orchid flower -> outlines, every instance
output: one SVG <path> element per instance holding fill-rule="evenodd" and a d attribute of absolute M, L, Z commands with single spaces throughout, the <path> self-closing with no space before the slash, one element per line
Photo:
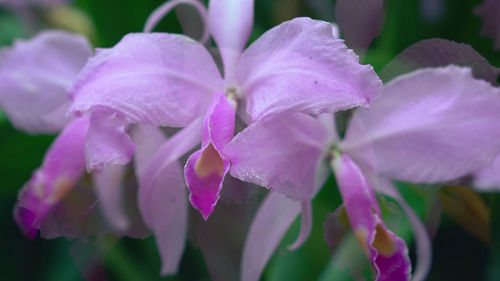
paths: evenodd
<path fill-rule="evenodd" d="M 235 137 L 225 148 L 223 153 L 231 160 L 231 176 L 247 181 L 268 185 L 272 189 L 277 189 L 276 183 L 285 182 L 289 179 L 318 187 L 323 185 L 325 177 L 315 177 L 315 171 L 321 168 L 322 159 L 330 159 L 346 209 L 354 231 L 377 273 L 377 280 L 409 280 L 410 267 L 405 244 L 383 225 L 373 193 L 372 187 L 395 198 L 407 213 L 417 236 L 417 267 L 413 275 L 413 280 L 424 280 L 430 268 L 430 240 L 424 226 L 406 204 L 390 180 L 398 180 L 416 183 L 437 183 L 451 180 L 476 172 L 476 170 L 491 164 L 494 156 L 500 152 L 500 131 L 497 124 L 500 112 L 500 90 L 487 82 L 473 77 L 470 69 L 454 66 L 422 69 L 399 77 L 386 85 L 380 97 L 372 101 L 370 108 L 356 110 L 344 137 L 341 141 L 335 132 L 333 118 L 321 115 L 319 120 L 300 114 L 281 116 L 254 123 Z M 263 204 L 257 214 L 246 241 L 242 265 L 242 281 L 258 280 L 267 261 L 300 209 L 300 203 L 272 193 Z M 309 231 L 301 231 L 302 241 L 306 239 Z M 250 148 L 258 148 L 261 154 L 254 154 Z M 281 188 L 296 188 L 291 185 Z"/>
<path fill-rule="evenodd" d="M 482 35 L 490 37 L 494 40 L 494 48 L 499 51 L 500 47 L 500 24 L 498 15 L 500 12 L 500 1 L 494 0 L 484 0 L 483 3 L 474 10 L 475 14 L 481 18 L 482 22 L 482 27 L 481 31 Z"/>
<path fill-rule="evenodd" d="M 85 137 L 88 130 L 89 120 L 87 117 L 77 118 L 65 128 L 52 145 L 45 157 L 41 168 L 34 172 L 32 178 L 23 188 L 19 194 L 19 200 L 15 208 L 14 215 L 16 222 L 29 238 L 33 239 L 37 234 L 49 212 L 62 200 L 77 183 L 83 173 L 85 168 L 84 149 Z"/>
<path fill-rule="evenodd" d="M 488 60 L 475 50 L 469 45 L 463 43 L 459 43 L 444 39 L 435 38 L 420 41 L 408 47 L 395 57 L 380 73 L 382 80 L 390 80 L 399 75 L 413 71 L 420 68 L 442 66 L 452 64 L 471 67 L 474 77 L 480 79 L 487 81 L 493 85 L 498 86 L 497 78 L 500 73 L 500 68 L 491 65 Z M 481 191 L 486 192 L 500 189 L 500 157 L 496 157 L 492 166 L 491 163 L 474 173 L 474 180 L 472 186 L 477 191 Z M 440 56 L 435 56 L 437 52 Z"/>
<path fill-rule="evenodd" d="M 8 118 L 17 129 L 31 134 L 48 133 L 55 133 L 63 129 L 72 120 L 65 115 L 70 103 L 65 91 L 73 82 L 78 73 L 92 53 L 91 48 L 85 39 L 79 36 L 64 32 L 56 31 L 50 31 L 41 33 L 29 41 L 16 41 L 12 48 L 4 48 L 0 54 L 0 106 L 5 112 Z"/>
<path fill-rule="evenodd" d="M 96 56 L 91 58 L 78 77 L 70 92 L 73 100 L 69 112 L 78 115 L 90 112 L 92 116 L 87 146 L 87 163 L 90 170 L 112 165 L 123 165 L 130 162 L 134 151 L 134 143 L 126 131 L 133 124 L 180 127 L 197 126 L 192 131 L 202 135 L 192 146 L 184 148 L 183 155 L 201 140 L 202 148 L 192 154 L 185 165 L 184 174 L 190 194 L 189 201 L 207 219 L 214 209 L 218 200 L 223 180 L 230 167 L 230 162 L 222 152 L 225 145 L 232 139 L 237 115 L 244 121 L 253 122 L 289 112 L 301 112 L 311 114 L 333 112 L 358 106 L 367 106 L 371 98 L 379 91 L 381 84 L 372 67 L 359 65 L 357 56 L 345 47 L 343 41 L 333 37 L 332 24 L 307 18 L 299 18 L 283 23 L 267 32 L 243 52 L 252 28 L 253 18 L 253 1 L 211 0 L 208 12 L 209 31 L 215 40 L 222 58 L 223 72 L 222 76 L 213 58 L 202 44 L 182 35 L 161 33 L 144 33 L 127 35 L 115 47 L 98 51 Z M 309 200 L 313 194 L 311 189 L 282 190 L 296 200 Z M 173 1 L 166 4 L 170 9 L 176 3 L 189 3 L 205 14 L 197 1 Z M 160 17 L 158 13 L 152 13 L 153 20 L 148 21 L 147 32 Z"/>
<path fill-rule="evenodd" d="M 34 238 L 43 225 L 51 225 L 42 229 L 42 236 L 47 237 L 64 236 L 75 237 L 87 232 L 98 231 L 102 229 L 80 229 L 78 225 L 79 217 L 68 217 L 70 210 L 67 208 L 57 214 L 50 214 L 56 209 L 61 210 L 68 195 L 73 192 L 80 193 L 86 198 L 82 192 L 80 180 L 85 173 L 85 144 L 90 123 L 89 115 L 74 119 L 65 116 L 70 102 L 65 90 L 73 83 L 76 76 L 93 52 L 84 37 L 60 31 L 50 31 L 41 33 L 28 41 L 17 41 L 12 48 L 5 48 L 0 55 L 0 106 L 15 127 L 30 134 L 61 132 L 49 149 L 40 168 L 33 175 L 20 192 L 14 212 L 15 220 L 28 237 Z M 113 168 L 93 175 L 94 184 L 100 201 L 101 208 L 112 227 L 97 227 L 105 228 L 104 232 L 109 233 L 123 234 L 132 228 L 123 208 L 122 195 L 122 177 L 124 170 Z M 82 197 L 80 201 L 89 203 L 84 209 L 95 203 Z M 91 228 L 91 222 L 84 222 Z M 58 217 L 57 222 L 51 219 Z M 53 221 L 47 224 L 47 219 Z M 76 208 L 78 204 L 72 204 Z"/>
<path fill-rule="evenodd" d="M 2 50 L 0 57 L 0 105 L 16 128 L 29 133 L 53 133 L 63 130 L 49 150 L 40 169 L 34 172 L 33 177 L 20 192 L 19 201 L 15 209 L 14 216 L 19 226 L 30 238 L 34 238 L 51 209 L 69 192 L 83 174 L 85 166 L 84 151 L 85 138 L 89 124 L 88 118 L 84 117 L 73 120 L 66 117 L 65 113 L 69 105 L 69 100 L 65 92 L 65 88 L 70 86 L 79 71 L 91 54 L 90 46 L 84 39 L 78 36 L 62 32 L 45 32 L 28 41 L 17 41 L 11 49 Z"/>

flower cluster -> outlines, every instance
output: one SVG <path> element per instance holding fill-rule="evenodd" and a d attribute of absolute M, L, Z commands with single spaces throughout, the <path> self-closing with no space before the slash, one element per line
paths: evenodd
<path fill-rule="evenodd" d="M 393 180 L 415 183 L 441 183 L 472 176 L 476 188 L 490 190 L 500 185 L 500 88 L 475 74 L 478 68 L 451 55 L 435 65 L 422 63 L 384 84 L 370 65 L 360 65 L 358 57 L 340 38 L 338 26 L 328 22 L 306 18 L 294 18 L 267 31 L 246 48 L 253 26 L 254 0 L 210 0 L 208 10 L 196 0 L 171 0 L 153 12 L 143 32 L 129 34 L 113 47 L 94 51 L 83 37 L 60 31 L 46 31 L 27 41 L 20 41 L 0 53 L 0 106 L 17 129 L 33 134 L 60 132 L 40 166 L 21 190 L 14 211 L 14 220 L 31 240 L 40 232 L 43 237 L 79 237 L 107 233 L 119 236 L 144 237 L 153 232 L 163 261 L 162 274 L 171 274 L 177 271 L 187 237 L 189 204 L 209 221 L 226 189 L 240 192 L 250 184 L 268 188 L 269 193 L 260 206 L 248 232 L 241 261 L 241 281 L 258 280 L 267 262 L 293 221 L 301 214 L 301 232 L 290 249 L 297 249 L 308 239 L 312 226 L 311 202 L 333 170 L 353 233 L 373 266 L 377 280 L 416 280 L 423 280 L 429 271 L 431 255 L 430 240 L 424 225 L 401 196 Z M 175 5 L 192 4 L 200 13 L 206 29 L 200 43 L 186 35 L 150 32 Z M 377 199 L 379 193 L 394 198 L 407 214 L 416 236 L 418 262 L 413 274 L 406 242 L 386 227 Z M 354 34 L 348 31 L 354 19 L 340 17 L 341 27 L 356 48 L 366 48 L 379 31 L 380 18 L 363 34 Z M 349 110 L 353 113 L 343 137 L 337 132 L 335 113 Z M 377 17 L 382 16 L 382 1 L 375 1 Z M 451 48 L 453 43 L 433 41 Z M 209 48 L 212 37 L 218 49 Z M 349 3 L 338 1 L 348 9 Z"/>

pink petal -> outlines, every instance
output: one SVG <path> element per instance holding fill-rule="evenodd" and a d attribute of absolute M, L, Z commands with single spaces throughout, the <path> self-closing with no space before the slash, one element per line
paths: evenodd
<path fill-rule="evenodd" d="M 496 191 L 500 191 L 500 155 L 495 158 L 493 163 L 481 169 L 475 173 L 474 183 L 473 185 L 476 190 L 481 191 L 489 192 Z"/>
<path fill-rule="evenodd" d="M 154 232 L 162 260 L 162 274 L 171 274 L 177 271 L 184 250 L 187 231 L 187 199 L 184 181 L 182 177 L 182 171 L 177 159 L 199 143 L 201 136 L 201 118 L 184 129 L 168 140 L 164 142 L 164 136 L 158 129 L 151 127 L 139 126 L 133 129 L 134 140 L 137 144 L 137 150 L 135 156 L 135 165 L 140 184 L 139 195 L 139 205 L 142 216 L 145 222 Z"/>
<path fill-rule="evenodd" d="M 176 161 L 185 154 L 199 144 L 202 137 L 203 118 L 199 118 L 173 136 L 167 141 L 162 144 L 160 148 L 148 143 L 154 141 L 154 138 L 139 138 L 135 137 L 134 140 L 137 144 L 137 150 L 134 161 L 136 172 L 140 182 L 146 184 L 157 176 L 157 171 L 165 169 L 165 167 Z M 137 127 L 132 131 L 139 129 L 144 130 L 144 126 L 140 126 L 138 129 Z"/>
<path fill-rule="evenodd" d="M 469 45 L 439 38 L 422 40 L 408 47 L 404 50 L 388 63 L 380 73 L 381 78 L 386 82 L 398 76 L 421 68 L 443 66 L 447 66 L 451 64 L 471 67 L 473 71 L 474 77 L 486 80 L 494 85 L 498 86 L 497 78 L 500 73 L 500 68 L 495 67 L 490 64 L 487 59 L 480 54 Z"/>
<path fill-rule="evenodd" d="M 300 213 L 301 207 L 300 202 L 289 199 L 279 193 L 271 192 L 262 204 L 256 216 L 248 233 L 242 258 L 241 281 L 258 281 L 266 265 L 285 234 Z"/>
<path fill-rule="evenodd" d="M 337 126 L 335 120 L 335 115 L 332 113 L 328 113 L 317 116 L 318 120 L 322 123 L 324 127 L 327 132 L 329 140 L 327 140 L 331 143 L 336 143 L 340 142 L 340 137 L 338 133 Z"/>
<path fill-rule="evenodd" d="M 385 17 L 384 4 L 384 0 L 337 0 L 335 8 L 335 14 L 336 20 L 339 25 L 347 44 L 350 48 L 359 49 L 362 51 L 366 51 L 375 37 L 379 36 Z"/>
<path fill-rule="evenodd" d="M 355 235 L 371 262 L 377 274 L 376 280 L 410 280 L 411 264 L 408 255 L 408 250 L 404 241 L 386 228 L 382 220 L 379 207 L 372 188 L 357 165 L 346 154 L 336 158 L 331 162 L 336 176 L 340 192 L 343 199 L 345 208 Z"/>
<path fill-rule="evenodd" d="M 258 281 L 266 265 L 289 228 L 301 211 L 301 203 L 290 199 L 278 193 L 272 192 L 266 198 L 260 207 L 256 214 L 246 238 L 241 265 L 241 281 Z M 330 172 L 324 167 L 320 167 L 315 174 L 314 188 L 316 193 L 323 186 Z"/>
<path fill-rule="evenodd" d="M 106 167 L 117 165 L 125 165 L 130 162 L 134 152 L 135 146 L 127 132 L 127 123 L 125 118 L 121 115 L 113 111 L 107 110 L 102 110 L 91 113 L 91 125 L 88 134 L 86 148 L 86 162 L 88 170 L 92 171 L 102 169 Z"/>
<path fill-rule="evenodd" d="M 482 26 L 481 31 L 482 35 L 490 37 L 494 40 L 494 48 L 498 50 L 500 47 L 500 19 L 498 16 L 500 12 L 500 2 L 496 0 L 484 0 L 483 3 L 474 10 L 475 14 L 481 18 L 482 22 Z"/>
<path fill-rule="evenodd" d="M 222 80 L 218 70 L 211 56 L 201 44 L 187 37 L 180 35 L 153 33 L 155 34 L 130 34 L 126 36 L 114 47 L 110 49 L 99 50 L 96 56 L 91 58 L 80 74 L 70 92 L 74 101 L 70 108 L 71 113 L 82 113 L 88 111 L 98 111 L 105 108 L 117 112 L 126 118 L 128 123 L 141 123 L 159 126 L 185 126 L 198 117 L 208 105 L 212 94 L 222 89 Z"/>
<path fill-rule="evenodd" d="M 254 7 L 254 0 L 242 0 L 238 1 L 230 0 L 211 0 L 209 3 L 209 26 L 210 32 L 217 44 L 222 56 L 224 67 L 224 72 L 225 78 L 231 82 L 234 78 L 236 64 L 251 34 L 253 25 Z"/>
<path fill-rule="evenodd" d="M 341 144 L 341 149 L 352 157 L 363 169 L 379 173 L 387 178 L 413 182 L 440 182 L 454 179 L 476 171 L 492 162 L 494 157 L 500 150 L 500 146 L 497 140 L 500 139 L 500 128 L 497 123 L 500 118 L 500 89 L 493 87 L 487 82 L 473 78 L 470 69 L 450 66 L 445 68 L 425 69 L 400 77 L 387 85 L 381 97 L 372 103 L 369 110 L 360 109 L 356 112 L 347 132 L 345 140 Z"/>
<path fill-rule="evenodd" d="M 333 26 L 329 23 L 308 18 L 297 18 L 279 25 L 267 32 L 247 49 L 243 54 L 238 64 L 237 78 L 240 90 L 247 99 L 247 110 L 254 120 L 261 119 L 268 116 L 291 110 L 314 114 L 333 112 L 358 106 L 367 106 L 370 100 L 381 91 L 382 84 L 371 66 L 363 66 L 358 63 L 358 58 L 351 50 L 347 49 L 342 40 L 335 39 Z"/>
<path fill-rule="evenodd" d="M 66 88 L 72 84 L 78 73 L 92 53 L 88 42 L 81 36 L 59 31 L 47 31 L 39 34 L 29 41 L 17 41 L 12 48 L 4 49 L 0 54 L 0 107 L 7 115 L 15 127 L 29 133 L 53 133 L 62 129 L 70 120 L 65 115 L 69 104 L 69 100 L 66 93 Z"/>
<path fill-rule="evenodd" d="M 148 33 L 152 32 L 154 28 L 172 9 L 176 9 L 178 19 L 185 34 L 193 38 L 201 38 L 199 41 L 203 44 L 207 43 L 210 35 L 207 27 L 206 27 L 208 19 L 207 10 L 204 5 L 200 0 L 173 0 L 171 1 L 166 1 L 152 12 L 146 22 L 143 31 L 144 33 Z M 196 16 L 189 10 L 185 10 L 186 6 L 196 9 L 197 14 Z M 198 29 L 204 29 L 201 36 L 193 37 L 193 33 L 198 33 Z M 196 17 L 201 17 L 201 21 L 196 23 Z M 181 4 L 185 4 L 185 6 L 175 7 Z M 189 23 L 187 20 L 189 17 Z"/>
<path fill-rule="evenodd" d="M 203 129 L 203 136 L 202 149 L 192 154 L 189 158 L 184 168 L 186 181 L 190 194 L 189 199 L 194 208 L 198 209 L 206 220 L 214 209 L 219 198 L 219 194 L 222 187 L 223 180 L 229 169 L 230 164 L 228 159 L 220 153 L 224 147 L 232 138 L 234 134 L 234 130 L 236 114 L 236 108 L 234 103 L 226 98 L 224 94 L 216 94 L 205 118 Z"/>
<path fill-rule="evenodd" d="M 45 156 L 41 167 L 33 173 L 33 176 L 27 184 L 23 187 L 19 193 L 19 198 L 14 210 L 14 217 L 16 222 L 29 238 L 34 238 L 51 209 L 72 189 L 84 172 L 85 165 L 84 150 L 89 121 L 88 117 L 84 117 L 76 119 L 67 126 L 56 139 Z"/>
<path fill-rule="evenodd" d="M 243 181 L 250 182 L 281 193 L 292 199 L 299 201 L 309 200 L 313 197 L 314 175 L 322 159 L 323 151 L 327 141 L 327 134 L 322 125 L 318 120 L 304 114 L 287 114 L 270 119 L 264 119 L 252 124 L 233 139 L 225 148 L 223 152 L 231 162 L 231 175 Z"/>
<path fill-rule="evenodd" d="M 312 230 L 312 210 L 311 201 L 306 200 L 301 203 L 301 226 L 299 234 L 296 240 L 293 244 L 289 246 L 289 250 L 295 250 L 299 248 L 303 243 L 305 243 L 308 238 L 309 237 Z"/>
<path fill-rule="evenodd" d="M 125 232 L 130 227 L 130 223 L 126 213 L 123 195 L 124 190 L 123 183 L 126 170 L 124 166 L 112 166 L 93 174 L 93 183 L 98 195 L 99 204 L 103 212 L 104 216 L 107 220 L 117 232 Z"/>

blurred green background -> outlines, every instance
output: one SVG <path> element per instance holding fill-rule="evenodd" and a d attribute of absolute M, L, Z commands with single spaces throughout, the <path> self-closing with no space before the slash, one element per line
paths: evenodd
<path fill-rule="evenodd" d="M 84 280 L 80 268 L 89 261 L 95 263 L 94 270 L 86 275 L 93 280 L 211 280 L 199 247 L 187 245 L 178 276 L 161 278 L 159 274 L 160 261 L 153 238 L 138 240 L 125 238 L 117 241 L 109 237 L 85 243 L 61 239 L 28 241 L 14 224 L 11 214 L 18 190 L 29 178 L 32 171 L 40 165 L 44 152 L 53 140 L 53 136 L 30 136 L 16 131 L 0 112 L 0 218 L 2 246 L 0 252 L 0 280 L 41 280 L 45 281 Z M 441 16 L 431 21 L 422 15 L 421 0 L 390 0 L 386 2 L 387 16 L 381 35 L 374 41 L 365 58 L 365 63 L 370 63 L 378 71 L 401 51 L 419 40 L 436 37 L 448 39 L 469 44 L 496 66 L 500 66 L 500 53 L 493 50 L 493 40 L 480 36 L 480 21 L 471 10 L 480 4 L 481 0 L 434 0 L 443 4 Z M 486 203 L 490 212 L 490 225 L 479 231 L 491 231 L 491 241 L 484 241 L 479 239 L 445 210 L 433 241 L 434 257 L 432 270 L 428 280 L 500 280 L 500 195 L 482 194 L 480 198 Z M 323 238 L 323 224 L 325 217 L 339 206 L 340 200 L 334 181 L 330 180 L 314 201 L 314 230 L 307 243 L 295 252 L 289 252 L 286 248 L 297 235 L 298 225 L 297 221 L 275 254 L 261 279 L 271 281 L 286 280 L 351 280 L 349 271 L 332 265 L 332 256 Z M 77 0 L 73 5 L 89 17 L 93 26 L 94 34 L 91 39 L 96 47 L 111 47 L 124 35 L 131 32 L 140 32 L 149 13 L 163 2 L 159 0 Z M 327 20 L 334 19 L 334 10 L 329 11 L 329 18 L 323 18 L 312 9 L 305 0 L 256 0 L 255 24 L 251 40 L 258 38 L 263 32 L 285 20 L 298 16 L 307 16 Z M 419 188 L 402 184 L 405 197 L 422 218 L 432 222 L 433 216 L 441 215 L 432 211 L 432 201 L 440 199 L 432 187 Z M 29 38 L 18 17 L 6 10 L 0 10 L 0 44 L 8 47 L 16 37 Z M 362 272 L 370 280 L 370 270 L 357 245 L 348 236 L 335 253 L 333 261 L 356 259 Z M 415 255 L 409 224 L 401 214 L 402 221 L 396 231 L 408 241 L 413 263 Z M 164 19 L 157 31 L 180 32 L 180 27 L 173 12 Z M 47 28 L 51 28 L 54 23 L 46 19 Z M 47 11 L 37 10 L 42 15 Z"/>

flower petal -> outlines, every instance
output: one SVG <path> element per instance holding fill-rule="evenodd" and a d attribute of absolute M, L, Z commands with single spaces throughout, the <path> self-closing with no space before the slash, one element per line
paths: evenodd
<path fill-rule="evenodd" d="M 495 0 L 484 0 L 483 3 L 474 10 L 475 14 L 479 16 L 482 20 L 482 26 L 481 31 L 482 35 L 490 37 L 494 40 L 494 48 L 498 50 L 500 47 L 500 20 L 498 16 L 500 12 L 500 5 L 499 1 Z"/>
<path fill-rule="evenodd" d="M 408 255 L 408 250 L 404 241 L 386 228 L 382 220 L 381 213 L 372 188 L 357 165 L 346 154 L 336 158 L 331 162 L 337 179 L 340 193 L 343 199 L 345 208 L 355 235 L 371 262 L 376 271 L 377 275 L 376 280 L 409 280 L 411 272 L 411 264 Z"/>
<path fill-rule="evenodd" d="M 86 162 L 88 170 L 92 171 L 115 165 L 126 165 L 131 161 L 135 146 L 127 132 L 127 125 L 124 117 L 114 111 L 108 110 L 91 112 L 90 123 L 91 123 L 87 138 L 86 149 Z"/>
<path fill-rule="evenodd" d="M 164 143 L 163 143 L 159 149 L 146 142 L 154 141 L 146 137 L 144 138 L 137 138 L 133 139 L 137 142 L 138 147 L 135 155 L 134 162 L 136 173 L 141 183 L 146 184 L 150 181 L 154 181 L 159 170 L 163 170 L 167 166 L 176 161 L 182 156 L 199 144 L 202 137 L 203 118 L 198 118 L 189 125 L 177 133 Z M 144 142 L 147 144 L 142 144 Z"/>
<path fill-rule="evenodd" d="M 474 183 L 473 186 L 476 190 L 481 191 L 489 192 L 494 191 L 500 191 L 500 155 L 495 158 L 495 159 L 492 165 L 487 166 L 479 171 L 475 173 Z"/>
<path fill-rule="evenodd" d="M 194 208 L 198 209 L 206 220 L 214 209 L 219 198 L 219 194 L 222 187 L 223 180 L 229 169 L 230 164 L 228 159 L 220 153 L 224 147 L 232 138 L 234 134 L 236 111 L 235 104 L 226 98 L 224 94 L 219 94 L 214 95 L 214 99 L 206 115 L 203 128 L 203 136 L 202 149 L 192 154 L 189 158 L 184 168 L 186 181 L 190 194 L 189 199 Z"/>
<path fill-rule="evenodd" d="M 242 260 L 241 281 L 258 281 L 268 261 L 279 244 L 285 234 L 298 215 L 300 214 L 301 206 L 300 202 L 292 200 L 278 193 L 272 192 L 267 197 L 261 205 L 249 231 L 246 240 Z"/>
<path fill-rule="evenodd" d="M 184 249 L 187 226 L 187 203 L 180 166 L 175 160 L 161 170 L 154 170 L 155 178 L 151 181 L 147 181 L 147 185 L 143 184 L 146 179 L 140 177 L 139 203 L 140 209 L 146 224 L 153 229 L 162 260 L 162 274 L 176 273 Z M 138 141 L 143 141 L 138 145 L 137 154 L 139 158 L 144 160 L 155 155 L 152 151 L 159 148 L 165 140 L 165 136 L 156 128 L 143 126 L 139 126 L 134 129 L 134 134 Z M 152 170 L 158 167 L 151 167 Z"/>
<path fill-rule="evenodd" d="M 474 77 L 488 81 L 493 85 L 498 86 L 497 79 L 500 73 L 500 68 L 495 67 L 490 64 L 487 59 L 480 54 L 469 45 L 439 38 L 422 40 L 406 48 L 384 67 L 380 73 L 381 78 L 385 81 L 389 81 L 396 77 L 421 68 L 454 65 L 471 67 L 473 71 Z"/>
<path fill-rule="evenodd" d="M 99 204 L 104 216 L 107 220 L 117 232 L 124 232 L 131 226 L 125 210 L 123 194 L 124 190 L 123 183 L 125 172 L 125 167 L 121 166 L 112 166 L 93 174 L 93 183 L 98 195 Z"/>
<path fill-rule="evenodd" d="M 311 201 L 307 200 L 301 203 L 301 226 L 299 234 L 296 240 L 293 244 L 288 247 L 292 251 L 297 249 L 304 243 L 305 243 L 310 234 L 312 230 L 312 205 Z"/>
<path fill-rule="evenodd" d="M 500 89 L 493 87 L 487 82 L 473 78 L 470 69 L 453 66 L 442 68 L 420 70 L 396 79 L 385 87 L 383 95 L 372 103 L 369 110 L 359 109 L 353 117 L 345 138 L 341 145 L 341 149 L 352 157 L 363 169 L 378 173 L 388 178 L 412 182 L 441 182 L 464 176 L 490 164 L 500 150 L 500 128 L 497 123 L 500 118 Z"/>
<path fill-rule="evenodd" d="M 223 152 L 231 162 L 231 175 L 243 181 L 250 182 L 281 193 L 292 199 L 299 201 L 310 200 L 313 194 L 314 175 L 322 159 L 322 154 L 327 142 L 327 134 L 321 123 L 316 119 L 304 114 L 287 114 L 275 118 L 261 120 L 252 124 L 233 139 L 225 148 Z"/>
<path fill-rule="evenodd" d="M 45 156 L 42 166 L 35 172 L 29 182 L 23 187 L 19 193 L 19 198 L 14 210 L 14 218 L 16 222 L 29 238 L 34 238 L 51 209 L 73 188 L 84 172 L 85 164 L 84 152 L 86 135 L 89 125 L 89 120 L 86 116 L 75 120 L 66 127 L 56 139 Z"/>
<path fill-rule="evenodd" d="M 333 112 L 358 106 L 367 106 L 370 100 L 381 91 L 382 84 L 371 66 L 363 66 L 358 63 L 358 58 L 351 50 L 347 49 L 342 40 L 335 39 L 333 26 L 329 23 L 308 18 L 297 18 L 279 25 L 267 32 L 247 49 L 243 54 L 238 64 L 237 77 L 240 90 L 247 100 L 247 110 L 254 120 L 261 119 L 268 116 L 291 110 L 314 114 Z"/>
<path fill-rule="evenodd" d="M 337 0 L 335 8 L 335 17 L 345 39 L 347 45 L 351 48 L 366 51 L 375 37 L 377 37 L 381 30 L 385 17 L 384 4 L 384 0 Z"/>
<path fill-rule="evenodd" d="M 237 62 L 251 34 L 253 25 L 254 7 L 254 0 L 242 0 L 238 1 L 228 0 L 211 0 L 209 3 L 209 29 L 217 44 L 222 56 L 224 67 L 225 78 L 231 80 L 234 73 Z"/>
<path fill-rule="evenodd" d="M 187 199 L 181 167 L 176 160 L 200 142 L 201 135 L 201 119 L 196 121 L 166 141 L 162 143 L 164 137 L 158 129 L 152 127 L 140 126 L 135 127 L 133 131 L 134 139 L 137 144 L 137 150 L 135 156 L 135 168 L 140 181 L 139 198 L 139 205 L 142 216 L 145 222 L 154 232 L 162 260 L 162 274 L 171 274 L 177 271 L 185 245 L 187 230 Z"/>
<path fill-rule="evenodd" d="M 266 265 L 282 239 L 301 211 L 301 203 L 290 199 L 278 193 L 272 192 L 266 198 L 260 206 L 248 232 L 244 247 L 241 265 L 241 281 L 258 281 Z M 323 165 L 315 173 L 314 187 L 315 193 L 319 191 L 326 181 L 329 175 L 328 169 Z"/>
<path fill-rule="evenodd" d="M 101 110 L 106 108 L 119 113 L 124 116 L 129 123 L 140 123 L 165 126 L 185 126 L 198 117 L 209 104 L 211 96 L 217 91 L 222 89 L 222 79 L 212 58 L 203 45 L 187 37 L 180 35 L 156 33 L 152 34 L 130 34 L 126 36 L 114 47 L 110 49 L 99 50 L 96 56 L 91 58 L 80 74 L 70 92 L 74 101 L 69 110 L 73 114 L 89 111 Z"/>
<path fill-rule="evenodd" d="M 0 100 L 0 106 L 5 112 L 15 127 L 29 133 L 53 133 L 62 129 L 70 120 L 65 114 L 69 104 L 69 99 L 66 93 L 66 88 L 72 84 L 78 73 L 92 53 L 89 43 L 81 36 L 61 31 L 48 31 L 39 34 L 29 41 L 17 41 L 12 48 L 3 50 L 0 54 Z"/>

